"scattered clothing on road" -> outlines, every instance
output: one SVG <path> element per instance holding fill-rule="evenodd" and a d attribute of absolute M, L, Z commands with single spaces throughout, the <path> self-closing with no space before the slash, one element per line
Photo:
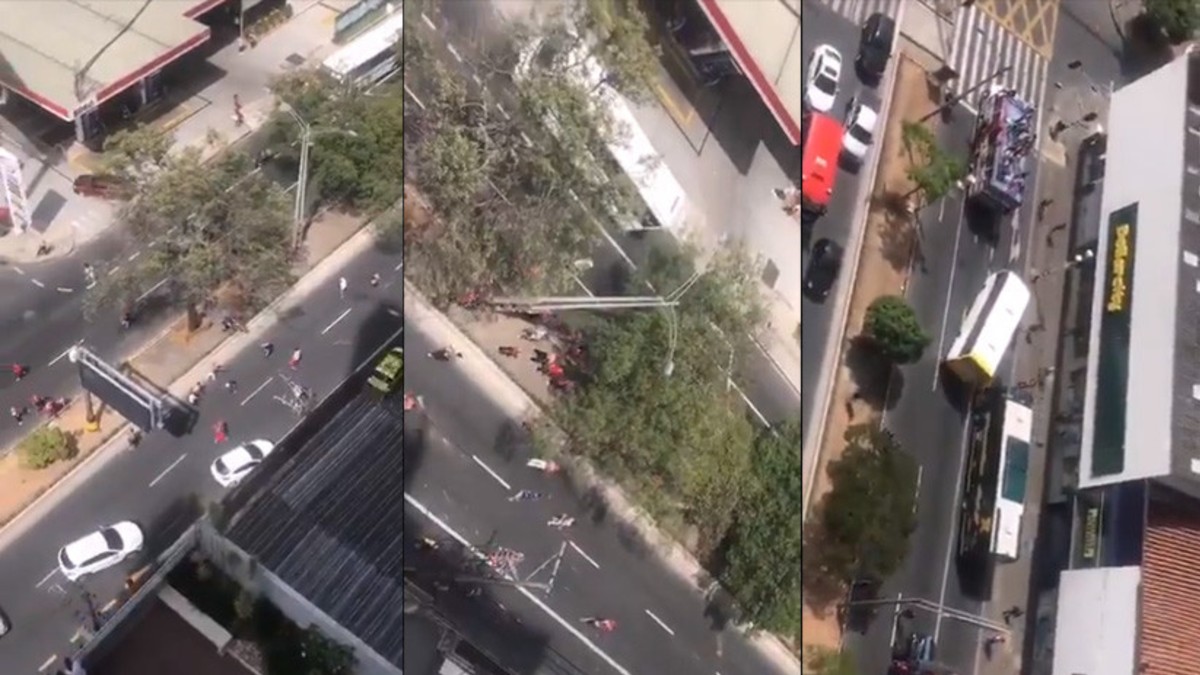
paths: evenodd
<path fill-rule="evenodd" d="M 22 425 L 25 414 L 24 408 L 20 409 L 14 406 L 10 408 L 10 414 L 18 425 Z"/>
<path fill-rule="evenodd" d="M 222 421 L 218 421 L 214 426 L 214 443 L 218 444 L 226 442 L 228 439 L 227 433 L 228 429 L 226 422 Z"/>
<path fill-rule="evenodd" d="M 263 352 L 264 356 L 269 358 L 273 353 L 275 348 L 272 342 L 266 341 L 261 343 L 260 347 Z"/>
<path fill-rule="evenodd" d="M 11 364 L 11 369 L 16 381 L 20 381 L 27 375 L 29 371 L 27 367 L 18 363 Z"/>
<path fill-rule="evenodd" d="M 597 617 L 584 617 L 580 621 L 604 632 L 612 632 L 616 627 L 617 623 L 615 620 Z"/>
<path fill-rule="evenodd" d="M 369 282 L 370 286 L 374 288 L 379 286 L 381 281 L 381 277 L 379 273 L 374 273 L 370 278 Z"/>
<path fill-rule="evenodd" d="M 512 346 L 501 346 L 497 349 L 501 355 L 511 358 L 518 358 L 520 354 L 519 348 Z"/>
<path fill-rule="evenodd" d="M 289 367 L 294 370 L 297 369 L 302 359 L 302 350 L 298 347 L 293 350 L 289 359 Z"/>
<path fill-rule="evenodd" d="M 348 284 L 347 280 L 344 276 L 339 278 L 339 283 L 338 281 L 339 289 L 339 296 L 344 299 Z"/>
<path fill-rule="evenodd" d="M 224 386 L 228 392 L 232 393 L 236 393 L 238 386 L 236 380 L 231 379 L 226 381 Z"/>

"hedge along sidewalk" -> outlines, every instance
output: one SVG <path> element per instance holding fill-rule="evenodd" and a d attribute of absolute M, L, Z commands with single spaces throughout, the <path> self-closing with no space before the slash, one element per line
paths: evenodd
<path fill-rule="evenodd" d="M 470 375 L 470 379 L 483 389 L 494 404 L 511 418 L 527 420 L 542 417 L 543 407 L 530 392 L 516 382 L 487 350 L 449 317 L 433 307 L 413 284 L 406 279 L 404 298 L 406 324 L 434 337 L 434 344 L 453 344 L 463 352 L 462 366 Z M 693 587 L 706 598 L 711 598 L 718 585 L 711 577 L 683 546 L 659 530 L 650 516 L 630 501 L 619 486 L 599 474 L 588 461 L 572 457 L 562 457 L 561 461 L 567 467 L 566 477 L 575 483 L 580 493 L 590 492 L 601 495 L 610 512 L 633 528 L 657 557 L 681 579 Z M 756 631 L 746 636 L 760 652 L 786 672 L 798 672 L 800 665 L 795 657 L 776 636 L 762 631 Z"/>
<path fill-rule="evenodd" d="M 374 244 L 374 229 L 358 218 L 335 212 L 326 212 L 315 219 L 306 247 L 307 256 L 297 266 L 297 272 L 302 275 L 298 282 L 249 321 L 246 332 L 227 335 L 207 319 L 199 330 L 188 333 L 185 327 L 186 317 L 178 317 L 156 336 L 137 348 L 124 361 L 142 376 L 159 383 L 172 383 L 167 388 L 171 395 L 183 400 L 192 384 L 203 379 L 213 365 L 228 361 L 234 354 L 254 344 L 264 332 L 295 307 L 302 304 L 311 291 L 333 278 L 348 261 Z M 24 469 L 19 463 L 18 453 L 10 452 L 0 460 L 0 546 L 4 546 L 53 506 L 52 498 L 58 488 L 85 481 L 98 471 L 114 449 L 129 447 L 127 435 L 118 436 L 128 424 L 114 413 L 101 415 L 99 431 L 87 432 L 84 406 L 78 394 L 53 424 L 77 437 L 79 449 L 76 458 L 39 470 Z"/>
<path fill-rule="evenodd" d="M 902 138 L 903 122 L 917 121 L 937 105 L 927 95 L 926 72 L 903 53 L 897 64 L 897 79 L 892 107 L 879 148 L 880 164 L 867 215 L 866 236 L 852 291 L 841 352 L 836 370 L 823 439 L 816 458 L 809 517 L 813 514 L 830 487 L 826 471 L 829 465 L 840 458 L 845 448 L 844 434 L 852 424 L 880 424 L 882 414 L 880 396 L 855 397 L 860 388 L 847 362 L 849 341 L 861 333 L 867 309 L 879 296 L 904 294 L 915 250 L 915 232 L 910 218 L 899 218 L 889 210 L 890 195 L 907 193 L 913 186 L 907 175 L 908 164 Z M 841 649 L 841 627 L 833 607 L 812 607 L 806 600 L 803 607 L 802 624 L 803 647 Z"/>

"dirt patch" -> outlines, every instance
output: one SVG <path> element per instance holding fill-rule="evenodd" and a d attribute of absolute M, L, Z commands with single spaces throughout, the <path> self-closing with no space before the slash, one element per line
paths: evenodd
<path fill-rule="evenodd" d="M 880 296 L 903 293 L 916 247 L 914 221 L 904 206 L 904 197 L 914 186 L 907 176 L 909 160 L 902 143 L 902 129 L 904 121 L 918 121 L 938 105 L 930 92 L 926 71 L 914 61 L 902 55 L 899 60 L 894 95 L 881 145 L 880 165 L 868 211 L 865 237 L 847 319 L 845 344 L 836 375 L 813 487 L 813 497 L 817 505 L 829 489 L 825 468 L 841 456 L 844 446 L 844 434 L 851 424 L 878 423 L 887 400 L 872 393 L 887 391 L 886 380 L 890 374 L 873 359 L 853 346 L 853 339 L 862 329 L 867 307 Z M 841 631 L 835 602 L 816 603 L 806 594 L 802 627 L 804 648 L 840 648 Z"/>

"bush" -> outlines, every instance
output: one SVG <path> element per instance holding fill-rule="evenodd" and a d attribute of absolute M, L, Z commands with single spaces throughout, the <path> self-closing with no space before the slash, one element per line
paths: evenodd
<path fill-rule="evenodd" d="M 44 426 L 37 429 L 19 443 L 18 450 L 21 465 L 26 468 L 35 469 L 40 469 L 48 467 L 58 461 L 71 459 L 76 456 L 78 449 L 75 437 L 59 428 L 52 426 Z"/>
<path fill-rule="evenodd" d="M 868 338 L 884 357 L 897 364 L 905 364 L 914 363 L 920 359 L 930 339 L 923 330 L 914 312 L 904 299 L 898 296 L 884 296 L 875 300 L 868 308 L 864 324 L 863 335 Z"/>

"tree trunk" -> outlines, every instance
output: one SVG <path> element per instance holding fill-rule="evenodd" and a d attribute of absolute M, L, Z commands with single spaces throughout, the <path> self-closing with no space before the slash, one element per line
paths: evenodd
<path fill-rule="evenodd" d="M 197 330 L 200 328 L 202 320 L 202 314 L 196 303 L 190 301 L 187 305 L 187 329 L 189 333 Z"/>

